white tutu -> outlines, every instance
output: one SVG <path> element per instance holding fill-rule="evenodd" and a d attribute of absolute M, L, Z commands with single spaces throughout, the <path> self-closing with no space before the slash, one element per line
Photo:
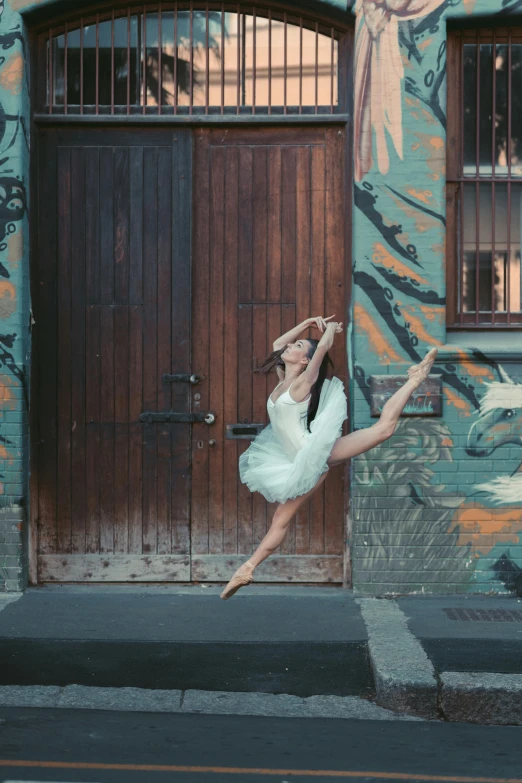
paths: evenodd
<path fill-rule="evenodd" d="M 239 460 L 239 469 L 241 481 L 248 486 L 250 490 L 259 492 L 270 502 L 282 503 L 305 494 L 315 486 L 322 474 L 328 470 L 327 462 L 336 439 L 341 435 L 342 425 L 347 417 L 347 402 L 343 384 L 337 377 L 330 380 L 325 380 L 321 392 L 317 413 L 304 438 L 302 447 L 293 455 L 286 453 L 276 436 L 271 425 L 267 426 L 255 439 L 246 452 L 242 454 Z"/>

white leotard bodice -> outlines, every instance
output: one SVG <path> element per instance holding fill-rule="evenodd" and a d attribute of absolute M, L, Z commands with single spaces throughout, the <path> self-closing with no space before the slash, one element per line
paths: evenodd
<path fill-rule="evenodd" d="M 310 396 L 300 402 L 293 401 L 289 393 L 292 385 L 279 396 L 276 402 L 272 402 L 272 395 L 268 396 L 267 409 L 273 431 L 284 449 L 290 455 L 295 454 L 302 446 L 308 432 L 306 424 Z M 274 391 L 282 385 L 282 380 Z"/>

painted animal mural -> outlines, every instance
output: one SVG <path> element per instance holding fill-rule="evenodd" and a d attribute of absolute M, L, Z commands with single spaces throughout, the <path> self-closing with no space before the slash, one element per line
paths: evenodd
<path fill-rule="evenodd" d="M 468 438 L 467 453 L 473 457 L 483 458 L 491 456 L 497 448 L 511 443 L 521 447 L 520 461 L 522 462 L 522 385 L 514 382 L 502 368 L 503 382 L 488 383 L 486 391 L 480 402 L 479 417 L 471 426 Z M 476 490 L 487 493 L 494 504 L 499 505 L 522 504 L 522 465 L 521 463 L 513 473 L 476 486 Z"/>

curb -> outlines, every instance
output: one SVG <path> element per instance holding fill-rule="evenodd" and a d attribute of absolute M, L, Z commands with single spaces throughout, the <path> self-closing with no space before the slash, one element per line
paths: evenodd
<path fill-rule="evenodd" d="M 507 674 L 474 672 L 470 673 L 446 672 L 441 675 L 441 707 L 444 719 L 453 722 L 460 722 L 503 725 L 522 725 L 522 674 Z"/>
<path fill-rule="evenodd" d="M 409 630 L 406 617 L 397 604 L 389 600 L 372 598 L 357 599 L 367 628 L 370 659 L 374 676 L 377 704 L 387 709 L 424 718 L 433 719 L 439 718 L 438 701 L 438 684 L 434 668 L 420 642 Z"/>
<path fill-rule="evenodd" d="M 217 714 L 256 716 L 374 720 L 418 720 L 406 715 L 398 715 L 363 699 L 356 697 L 319 696 L 303 697 L 282 694 L 186 690 L 155 690 L 135 688 L 104 688 L 75 685 L 61 686 L 0 686 L 0 707 L 22 707 L 84 709 L 148 712 Z"/>
<path fill-rule="evenodd" d="M 431 719 L 487 725 L 522 725 L 522 674 L 510 674 L 475 672 L 445 672 L 438 676 L 420 642 L 409 629 L 407 618 L 397 604 L 388 599 L 358 599 L 367 629 L 370 659 L 375 681 L 376 703 L 388 710 Z"/>

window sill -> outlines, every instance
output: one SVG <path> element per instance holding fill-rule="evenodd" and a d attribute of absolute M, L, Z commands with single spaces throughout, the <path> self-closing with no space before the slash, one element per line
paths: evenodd
<path fill-rule="evenodd" d="M 446 337 L 446 344 L 440 347 L 437 361 L 460 362 L 467 360 L 480 363 L 482 354 L 490 360 L 515 361 L 520 362 L 522 354 L 522 341 L 520 335 L 522 327 L 512 327 L 501 329 L 494 329 L 490 327 L 486 330 L 459 329 L 454 331 L 448 331 Z M 462 357 L 463 351 L 466 356 Z"/>

